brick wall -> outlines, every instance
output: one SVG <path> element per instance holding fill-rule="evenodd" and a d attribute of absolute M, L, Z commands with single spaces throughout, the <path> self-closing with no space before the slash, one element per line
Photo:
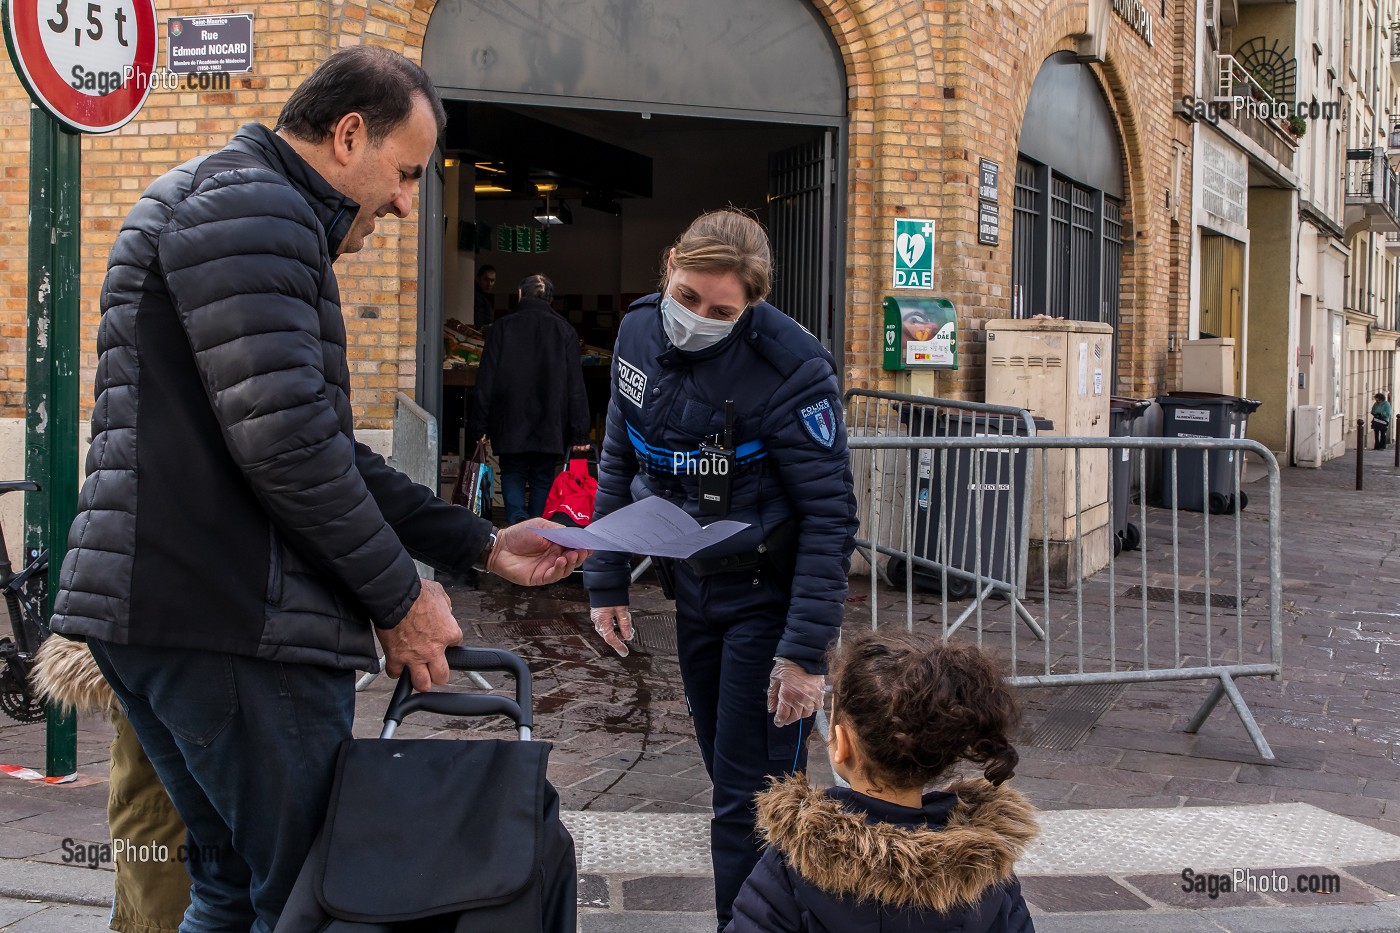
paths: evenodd
<path fill-rule="evenodd" d="M 938 221 L 937 290 L 953 300 L 964 319 L 963 369 L 939 388 L 964 397 L 981 397 L 982 324 L 1011 314 L 1011 253 L 1015 162 L 1020 122 L 1040 63 L 1085 31 L 1092 5 L 1099 28 L 1106 31 L 1103 60 L 1093 65 L 1120 126 L 1127 169 L 1125 219 L 1132 233 L 1123 249 L 1121 367 L 1127 390 L 1148 395 L 1166 384 L 1166 334 L 1185 331 L 1189 225 L 1170 221 L 1165 198 L 1172 174 L 1172 140 L 1187 143 L 1181 197 L 1190 205 L 1189 132 L 1170 112 L 1194 57 L 1188 0 L 1172 0 L 1151 49 L 1099 0 L 1000 0 L 995 4 L 926 0 L 812 0 L 835 35 L 849 79 L 847 182 L 845 375 L 849 385 L 895 387 L 896 378 L 880 369 L 880 300 L 889 288 L 893 218 L 926 215 Z M 432 8 L 429 0 L 350 0 L 250 3 L 236 7 L 256 14 L 256 69 L 225 92 L 153 91 L 141 116 L 119 132 L 84 140 L 83 379 L 85 413 L 95 366 L 97 294 L 115 232 L 142 189 L 165 169 L 221 145 L 246 120 L 272 121 L 289 92 L 331 49 L 370 41 L 418 58 Z M 418 223 L 412 218 L 383 220 L 369 250 L 337 265 L 345 307 L 358 423 L 363 427 L 388 428 L 394 391 L 414 387 Z M 11 68 L 0 71 L 0 199 L 5 205 L 0 237 L 0 417 L 22 417 L 28 104 Z M 976 245 L 977 160 L 986 157 L 1002 166 L 1000 246 Z M 161 16 L 198 14 L 208 7 L 179 2 L 162 8 Z"/>

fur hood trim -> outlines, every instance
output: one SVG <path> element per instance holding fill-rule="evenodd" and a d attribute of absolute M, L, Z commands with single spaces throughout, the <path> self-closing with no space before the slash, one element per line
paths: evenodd
<path fill-rule="evenodd" d="M 116 707 L 115 697 L 85 643 L 74 641 L 58 635 L 45 638 L 37 653 L 32 674 L 35 686 L 40 696 L 60 707 L 82 712 L 108 711 Z"/>
<path fill-rule="evenodd" d="M 1031 805 L 1021 793 L 978 779 L 958 781 L 946 790 L 959 796 L 945 829 L 911 828 L 884 823 L 868 823 L 864 814 L 844 809 L 840 802 L 811 787 L 804 776 L 796 775 L 775 784 L 757 796 L 757 822 L 760 832 L 798 874 L 824 892 L 857 900 L 872 900 L 895 907 L 925 908 L 944 913 L 975 904 L 988 889 L 1011 878 L 1015 861 L 1038 832 Z"/>

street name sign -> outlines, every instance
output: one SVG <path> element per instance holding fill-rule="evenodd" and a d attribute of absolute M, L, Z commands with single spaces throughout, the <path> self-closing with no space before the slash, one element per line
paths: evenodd
<path fill-rule="evenodd" d="M 247 73 L 253 68 L 253 16 L 250 12 L 204 16 L 171 17 L 167 22 L 168 71 L 179 74 L 216 73 Z"/>

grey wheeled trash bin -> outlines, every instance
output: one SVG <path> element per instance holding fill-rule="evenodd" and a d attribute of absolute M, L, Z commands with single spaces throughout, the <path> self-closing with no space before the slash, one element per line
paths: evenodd
<path fill-rule="evenodd" d="M 913 556 L 1005 583 L 1015 580 L 1018 569 L 1022 507 L 1029 480 L 1030 458 L 1026 450 L 990 447 L 982 449 L 921 450 L 916 452 L 910 499 Z M 910 425 L 910 436 L 965 437 L 1026 436 L 1025 421 L 1013 416 L 946 412 Z M 960 600 L 975 595 L 975 582 L 949 574 L 946 597 Z M 940 592 L 943 578 L 941 571 L 915 566 L 914 581 L 921 588 Z M 895 585 L 905 584 L 905 560 L 891 559 L 888 572 Z M 1037 433 L 1052 429 L 1052 422 L 1035 419 Z M 980 507 L 980 565 L 977 531 Z M 947 521 L 947 532 L 939 530 L 942 519 Z"/>
<path fill-rule="evenodd" d="M 1163 410 L 1163 436 L 1183 438 L 1244 438 L 1248 418 L 1262 402 L 1235 396 L 1193 392 L 1173 392 L 1156 398 Z M 1211 451 L 1204 459 L 1198 451 L 1177 451 L 1176 456 L 1176 508 L 1190 511 L 1209 511 L 1213 514 L 1229 513 L 1247 506 L 1248 498 L 1242 489 L 1237 492 L 1235 472 L 1237 468 L 1235 451 Z M 1172 504 L 1173 459 L 1170 452 L 1163 452 L 1157 501 L 1169 508 Z M 1203 460 L 1208 461 L 1208 475 L 1205 471 Z"/>
<path fill-rule="evenodd" d="M 1112 463 L 1112 514 L 1114 533 L 1114 556 L 1125 550 L 1135 550 L 1141 545 L 1141 530 L 1129 520 L 1131 491 L 1134 476 L 1132 450 L 1126 448 L 1119 450 L 1113 450 L 1110 455 Z M 1114 396 L 1110 400 L 1110 437 L 1129 437 L 1133 435 L 1134 424 L 1145 412 L 1152 401 Z"/>

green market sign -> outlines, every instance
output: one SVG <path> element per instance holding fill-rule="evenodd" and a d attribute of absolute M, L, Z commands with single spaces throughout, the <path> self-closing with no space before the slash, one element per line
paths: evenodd
<path fill-rule="evenodd" d="M 933 268 L 934 220 L 896 219 L 894 231 L 894 254 L 893 289 L 932 289 L 934 285 Z"/>

